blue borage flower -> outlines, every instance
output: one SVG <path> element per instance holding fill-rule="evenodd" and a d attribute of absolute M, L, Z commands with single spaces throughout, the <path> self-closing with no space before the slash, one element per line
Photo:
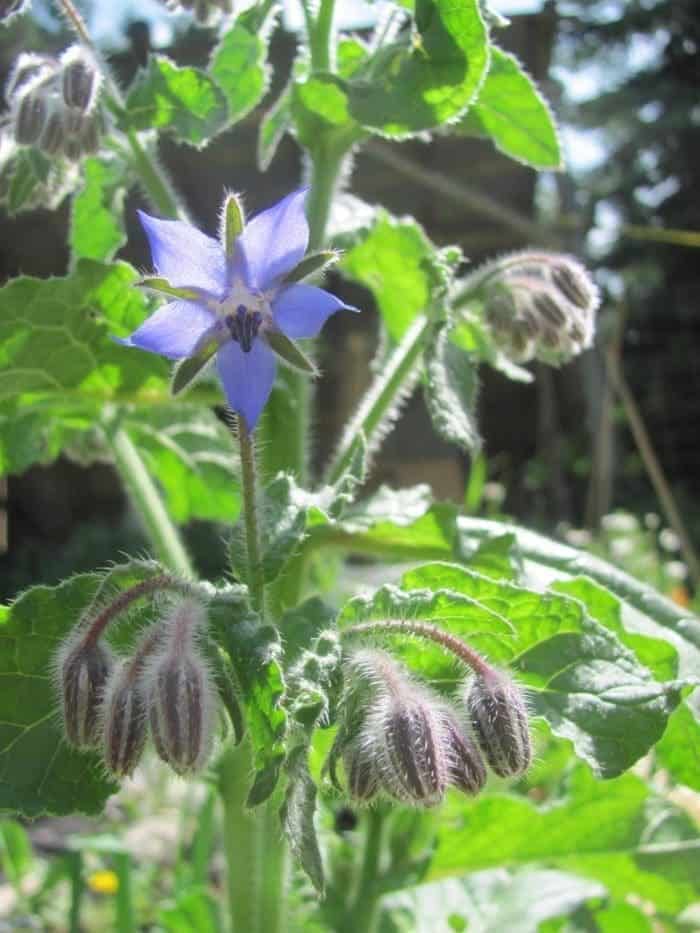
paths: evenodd
<path fill-rule="evenodd" d="M 292 340 L 316 337 L 328 317 L 340 309 L 358 311 L 323 289 L 298 281 L 337 258 L 331 251 L 304 258 L 310 233 L 304 211 L 307 189 L 300 189 L 244 224 L 241 206 L 235 195 L 228 195 L 223 207 L 220 241 L 214 240 L 185 222 L 160 220 L 139 212 L 159 278 L 146 278 L 139 284 L 174 298 L 158 309 L 134 333 L 118 342 L 182 361 L 174 377 L 174 392 L 180 391 L 215 354 L 217 367 L 230 407 L 244 417 L 249 431 L 254 429 L 270 393 L 275 377 L 277 354 L 290 363 L 312 372 L 314 368 Z"/>

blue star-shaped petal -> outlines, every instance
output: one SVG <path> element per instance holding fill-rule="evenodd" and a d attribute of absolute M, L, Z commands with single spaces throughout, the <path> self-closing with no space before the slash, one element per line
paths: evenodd
<path fill-rule="evenodd" d="M 153 262 L 164 290 L 178 297 L 162 306 L 122 343 L 178 360 L 194 357 L 205 347 L 215 348 L 218 372 L 231 408 L 244 417 L 249 431 L 255 428 L 273 385 L 277 359 L 267 340 L 278 334 L 290 339 L 315 337 L 329 316 L 340 309 L 356 310 L 320 287 L 286 281 L 307 252 L 309 230 L 304 211 L 307 189 L 297 190 L 247 223 L 228 249 L 226 231 L 222 233 L 223 244 L 182 221 L 159 220 L 139 211 L 150 245 Z"/>

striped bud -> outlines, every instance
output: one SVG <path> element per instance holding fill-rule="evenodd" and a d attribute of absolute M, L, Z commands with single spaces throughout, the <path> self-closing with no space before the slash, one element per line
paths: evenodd
<path fill-rule="evenodd" d="M 151 735 L 159 756 L 179 774 L 187 774 L 201 769 L 206 763 L 212 751 L 216 714 L 217 699 L 211 674 L 195 643 L 196 635 L 206 622 L 201 605 L 190 601 L 183 601 L 163 623 L 167 633 L 162 646 L 149 662 L 142 678 L 147 691 Z"/>
<path fill-rule="evenodd" d="M 61 149 L 64 142 L 64 127 L 61 114 L 56 110 L 49 116 L 45 125 L 39 141 L 39 148 L 48 155 L 56 155 Z"/>
<path fill-rule="evenodd" d="M 29 90 L 21 96 L 15 113 L 14 124 L 14 134 L 17 143 L 23 145 L 31 145 L 37 142 L 42 132 L 47 116 L 47 106 L 42 94 Z"/>
<path fill-rule="evenodd" d="M 467 705 L 473 729 L 479 744 L 492 770 L 501 777 L 522 775 L 531 764 L 532 754 L 527 708 L 522 691 L 507 675 L 491 669 L 487 674 L 475 676 L 467 695 Z"/>
<path fill-rule="evenodd" d="M 387 792 L 399 800 L 426 806 L 434 805 L 442 799 L 448 783 L 448 760 L 445 750 L 440 720 L 431 697 L 414 687 L 410 692 L 402 692 L 388 698 L 384 709 L 379 712 L 383 725 L 383 732 L 377 764 L 383 785 Z M 368 733 L 375 734 L 375 728 L 370 724 Z"/>
<path fill-rule="evenodd" d="M 598 290 L 586 270 L 581 264 L 569 257 L 561 257 L 549 266 L 550 276 L 553 283 L 572 305 L 582 310 L 594 312 L 598 306 L 599 300 Z"/>
<path fill-rule="evenodd" d="M 0 23 L 7 23 L 16 15 L 21 13 L 26 4 L 26 0 L 0 0 Z"/>
<path fill-rule="evenodd" d="M 79 136 L 73 134 L 65 136 L 63 147 L 64 154 L 70 161 L 77 162 L 79 161 L 82 155 L 82 144 Z"/>
<path fill-rule="evenodd" d="M 113 672 L 105 688 L 102 712 L 103 736 L 103 750 L 105 762 L 109 770 L 117 776 L 122 777 L 132 774 L 142 755 L 147 736 L 146 721 L 146 704 L 139 676 L 139 665 L 132 659 L 121 663 Z"/>
<path fill-rule="evenodd" d="M 110 649 L 99 641 L 85 637 L 85 632 L 78 630 L 77 635 L 71 634 L 59 649 L 56 658 L 54 675 L 60 694 L 65 732 L 69 743 L 78 748 L 92 747 L 100 743 L 100 706 L 105 686 L 114 663 Z"/>
<path fill-rule="evenodd" d="M 66 51 L 62 57 L 61 62 L 63 67 L 62 78 L 62 87 L 63 99 L 67 107 L 75 109 L 83 113 L 88 113 L 93 109 L 96 101 L 100 82 L 100 75 L 94 63 L 88 56 L 84 49 L 78 46 L 73 46 Z"/>
<path fill-rule="evenodd" d="M 83 153 L 87 155 L 96 153 L 99 148 L 99 138 L 98 125 L 95 119 L 89 118 L 84 121 L 81 131 L 80 136 L 81 149 Z"/>
<path fill-rule="evenodd" d="M 357 801 L 366 803 L 374 797 L 378 791 L 380 786 L 379 777 L 371 751 L 356 740 L 343 751 L 343 763 L 345 770 L 348 790 L 351 797 Z"/>
<path fill-rule="evenodd" d="M 465 730 L 460 724 L 456 716 L 451 710 L 446 710 L 444 717 L 443 724 L 448 761 L 449 783 L 468 795 L 475 795 L 483 789 L 487 777 L 486 768 L 479 749 Z"/>
<path fill-rule="evenodd" d="M 5 99 L 9 106 L 15 96 L 24 92 L 30 82 L 35 86 L 42 85 L 54 74 L 57 62 L 49 57 L 29 52 L 22 52 L 17 58 L 11 70 L 5 86 Z"/>

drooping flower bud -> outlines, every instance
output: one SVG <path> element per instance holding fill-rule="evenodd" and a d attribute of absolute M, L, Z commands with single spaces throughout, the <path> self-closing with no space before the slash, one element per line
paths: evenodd
<path fill-rule="evenodd" d="M 22 13 L 27 4 L 28 0 L 0 0 L 0 22 L 5 24 L 11 20 L 16 15 Z"/>
<path fill-rule="evenodd" d="M 8 77 L 5 87 L 5 99 L 9 106 L 15 96 L 24 92 L 29 82 L 36 84 L 42 84 L 49 79 L 55 72 L 57 65 L 56 61 L 50 57 L 31 52 L 22 52 L 17 57 Z"/>
<path fill-rule="evenodd" d="M 486 783 L 487 775 L 485 766 L 479 749 L 472 740 L 467 731 L 460 723 L 456 715 L 451 709 L 446 709 L 443 716 L 443 726 L 447 751 L 448 763 L 449 783 L 468 795 L 474 795 L 480 792 Z"/>
<path fill-rule="evenodd" d="M 100 743 L 100 705 L 107 680 L 114 665 L 113 655 L 109 647 L 99 640 L 87 636 L 85 630 L 79 628 L 64 641 L 57 652 L 54 667 L 54 676 L 60 697 L 66 736 L 70 744 L 78 748 L 92 747 Z"/>
<path fill-rule="evenodd" d="M 569 256 L 558 256 L 549 266 L 549 274 L 552 282 L 567 299 L 573 305 L 584 311 L 592 313 L 596 310 L 599 302 L 598 290 L 584 267 L 576 260 Z"/>
<path fill-rule="evenodd" d="M 204 628 L 206 621 L 202 605 L 189 600 L 181 602 L 162 623 L 165 633 L 162 645 L 149 662 L 142 678 L 147 694 L 151 735 L 159 756 L 179 774 L 191 773 L 202 768 L 211 754 L 216 716 L 217 698 L 211 673 L 196 643 L 197 634 Z"/>
<path fill-rule="evenodd" d="M 48 118 L 45 126 L 39 140 L 39 148 L 48 155 L 55 155 L 61 150 L 63 145 L 65 132 L 62 118 L 59 111 L 54 111 Z"/>
<path fill-rule="evenodd" d="M 504 673 L 492 669 L 486 673 L 476 676 L 471 683 L 467 697 L 467 704 L 473 729 L 479 744 L 492 770 L 501 777 L 509 777 L 523 774 L 532 762 L 532 750 L 527 709 L 523 693 L 519 687 Z"/>
<path fill-rule="evenodd" d="M 357 740 L 348 744 L 343 753 L 343 763 L 345 771 L 348 791 L 351 797 L 359 803 L 367 803 L 376 795 L 380 788 L 379 774 L 371 750 Z"/>
<path fill-rule="evenodd" d="M 47 116 L 47 107 L 44 97 L 39 93 L 29 88 L 19 99 L 14 118 L 14 134 L 17 143 L 21 145 L 32 145 L 37 142 L 42 132 Z"/>
<path fill-rule="evenodd" d="M 83 47 L 77 45 L 68 48 L 61 58 L 62 71 L 62 87 L 63 99 L 67 107 L 75 109 L 83 113 L 89 113 L 93 110 L 97 100 L 101 81 L 101 75 L 90 55 Z"/>
<path fill-rule="evenodd" d="M 106 765 L 113 774 L 120 777 L 129 776 L 133 771 L 141 758 L 147 737 L 146 716 L 146 703 L 139 675 L 140 664 L 138 658 L 123 661 L 115 669 L 110 677 L 105 689 L 102 709 L 103 751 Z"/>

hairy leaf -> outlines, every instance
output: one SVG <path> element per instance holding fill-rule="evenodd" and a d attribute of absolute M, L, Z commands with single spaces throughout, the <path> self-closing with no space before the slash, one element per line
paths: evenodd
<path fill-rule="evenodd" d="M 228 107 L 227 125 L 231 125 L 243 119 L 261 100 L 267 89 L 269 78 L 269 70 L 265 59 L 267 46 L 262 36 L 249 28 L 244 14 L 238 19 L 233 27 L 226 32 L 214 52 L 210 66 L 210 73 L 224 93 Z"/>
<path fill-rule="evenodd" d="M 227 100 L 218 85 L 204 71 L 191 67 L 179 67 L 165 56 L 155 55 L 150 58 L 148 65 L 138 76 L 127 97 L 125 123 L 127 128 L 137 130 L 156 129 L 170 131 L 177 140 L 201 147 L 226 125 L 228 117 Z"/>
<path fill-rule="evenodd" d="M 499 150 L 511 157 L 539 169 L 560 169 L 563 165 L 556 125 L 549 107 L 534 82 L 527 74 L 514 56 L 492 45 L 488 73 L 473 106 L 454 128 L 459 134 L 484 136 L 491 139 Z"/>
<path fill-rule="evenodd" d="M 476 360 L 451 343 L 446 329 L 441 329 L 426 354 L 426 369 L 425 400 L 434 426 L 439 435 L 469 452 L 478 452 L 481 445 L 475 411 L 478 384 Z"/>
<path fill-rule="evenodd" d="M 105 261 L 110 260 L 127 239 L 123 224 L 122 211 L 125 192 L 124 175 L 124 165 L 103 158 L 91 157 L 83 162 L 84 183 L 73 199 L 69 242 L 73 256 Z"/>

